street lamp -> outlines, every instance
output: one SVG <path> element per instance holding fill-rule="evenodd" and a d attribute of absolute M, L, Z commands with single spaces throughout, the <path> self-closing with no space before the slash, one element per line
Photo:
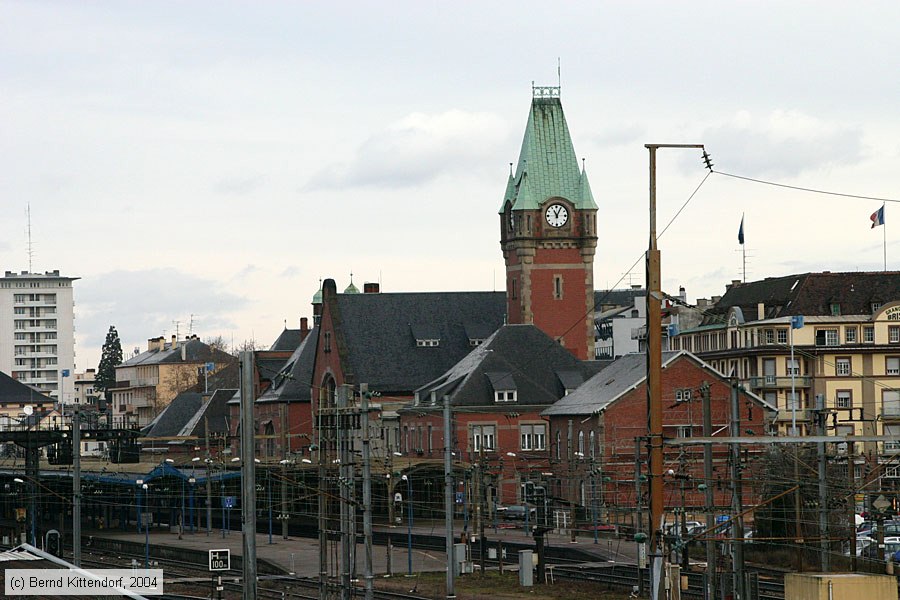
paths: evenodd
<path fill-rule="evenodd" d="M 412 491 L 411 478 L 404 474 L 401 478 L 402 480 L 407 482 L 408 502 L 409 507 L 408 514 L 408 574 L 412 576 L 412 538 L 413 516 L 413 504 Z"/>

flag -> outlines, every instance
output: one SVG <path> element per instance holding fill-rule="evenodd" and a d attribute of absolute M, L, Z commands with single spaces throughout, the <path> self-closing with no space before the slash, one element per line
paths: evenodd
<path fill-rule="evenodd" d="M 884 212 L 884 205 L 873 213 L 870 217 L 870 219 L 872 222 L 871 228 L 878 226 L 884 225 L 885 221 Z"/>
<path fill-rule="evenodd" d="M 744 218 L 742 214 L 742 218 L 738 234 L 738 238 L 739 244 L 743 245 L 745 240 L 744 239 Z"/>

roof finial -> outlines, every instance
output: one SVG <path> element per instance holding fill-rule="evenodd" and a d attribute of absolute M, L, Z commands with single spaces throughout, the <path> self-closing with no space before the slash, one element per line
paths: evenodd
<path fill-rule="evenodd" d="M 510 177 L 514 176 L 513 175 L 513 163 L 511 162 L 509 163 L 510 171 Z"/>
<path fill-rule="evenodd" d="M 583 156 L 582 161 L 582 173 L 584 174 L 586 167 L 585 166 L 586 160 Z"/>
<path fill-rule="evenodd" d="M 562 58 L 558 57 L 558 86 L 561 92 L 561 59 Z"/>

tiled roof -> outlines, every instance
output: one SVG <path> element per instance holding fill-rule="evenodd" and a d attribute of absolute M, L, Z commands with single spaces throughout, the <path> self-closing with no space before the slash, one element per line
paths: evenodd
<path fill-rule="evenodd" d="M 900 272 L 861 272 L 839 273 L 822 272 L 771 278 L 758 281 L 732 285 L 710 311 L 716 316 L 706 318 L 706 323 L 722 319 L 730 307 L 740 307 L 747 322 L 757 320 L 759 303 L 765 304 L 765 318 L 796 315 L 813 316 L 830 316 L 832 304 L 839 304 L 841 315 L 872 315 L 872 305 L 886 303 L 893 300 L 900 300 Z"/>
<path fill-rule="evenodd" d="M 340 325 L 338 336 L 345 347 L 341 348 L 344 373 L 356 383 L 368 383 L 372 391 L 409 393 L 439 376 L 472 350 L 470 335 L 474 332 L 494 331 L 503 324 L 506 308 L 506 300 L 504 292 L 436 292 L 432 293 L 400 293 L 336 294 L 330 309 Z M 416 346 L 418 334 L 427 334 L 429 339 L 438 339 L 438 346 Z M 327 287 L 325 295 L 326 304 L 333 287 Z M 327 280 L 326 285 L 333 286 L 333 280 Z"/>
<path fill-rule="evenodd" d="M 213 348 L 198 339 L 190 339 L 179 343 L 173 348 L 168 344 L 164 350 L 151 350 L 145 351 L 129 359 L 116 368 L 165 363 L 192 363 L 212 361 L 217 362 L 232 362 L 236 361 L 234 356 Z M 182 361 L 182 351 L 185 355 Z"/>
<path fill-rule="evenodd" d="M 621 307 L 625 308 L 633 306 L 635 297 L 641 297 L 646 296 L 646 289 L 629 289 L 595 290 L 594 294 L 595 310 L 599 311 L 604 307 L 608 308 Z"/>
<path fill-rule="evenodd" d="M 446 372 L 417 391 L 420 406 L 431 405 L 432 392 L 439 407 L 444 394 L 450 394 L 453 406 L 495 406 L 499 410 L 514 410 L 520 406 L 539 406 L 552 404 L 565 394 L 566 390 L 592 376 L 599 367 L 598 363 L 579 360 L 534 325 L 505 325 Z M 495 391 L 516 390 L 516 402 L 494 403 Z"/>

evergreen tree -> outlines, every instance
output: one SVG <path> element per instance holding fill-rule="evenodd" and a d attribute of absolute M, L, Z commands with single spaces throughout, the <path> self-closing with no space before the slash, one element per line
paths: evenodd
<path fill-rule="evenodd" d="M 116 379 L 115 372 L 115 367 L 122 363 L 123 355 L 120 339 L 115 326 L 110 326 L 107 336 L 102 348 L 102 355 L 98 367 L 95 382 L 95 388 L 104 392 L 104 396 L 108 402 L 110 394 L 109 390 L 114 387 Z"/>

